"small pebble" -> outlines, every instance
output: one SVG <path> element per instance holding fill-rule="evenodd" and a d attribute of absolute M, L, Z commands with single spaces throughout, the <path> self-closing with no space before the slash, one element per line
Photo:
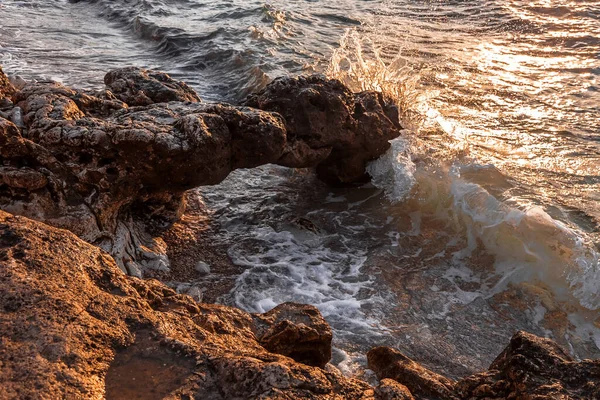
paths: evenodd
<path fill-rule="evenodd" d="M 202 261 L 198 261 L 195 267 L 196 271 L 197 271 L 202 274 L 209 274 L 210 272 L 210 265 Z"/>

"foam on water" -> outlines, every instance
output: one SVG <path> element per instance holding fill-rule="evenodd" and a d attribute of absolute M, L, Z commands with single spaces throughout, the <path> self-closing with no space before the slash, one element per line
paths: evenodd
<path fill-rule="evenodd" d="M 493 166 L 483 166 L 478 164 L 454 165 L 442 181 L 429 182 L 431 175 L 424 173 L 416 174 L 417 167 L 411 159 L 406 139 L 401 138 L 393 141 L 390 150 L 378 160 L 371 163 L 368 169 L 375 186 L 382 188 L 390 201 L 396 203 L 407 199 L 414 186 L 437 187 L 435 196 L 418 196 L 425 210 L 435 209 L 438 217 L 446 219 L 453 223 L 457 229 L 463 231 L 466 238 L 466 247 L 453 253 L 453 260 L 457 262 L 472 255 L 479 244 L 483 244 L 486 251 L 496 257 L 496 271 L 504 277 L 487 294 L 492 295 L 506 288 L 509 283 L 539 280 L 551 286 L 560 298 L 575 297 L 582 306 L 593 310 L 600 307 L 600 274 L 599 255 L 590 239 L 584 233 L 550 217 L 540 206 L 532 206 L 521 209 L 510 206 L 499 200 L 478 184 L 470 182 L 461 177 L 462 172 L 478 173 L 487 175 Z M 449 202 L 443 203 L 449 197 Z"/>
<path fill-rule="evenodd" d="M 414 175 L 416 167 L 409 153 L 409 142 L 404 138 L 400 137 L 390 142 L 392 147 L 382 156 L 368 165 L 367 171 L 372 178 L 373 185 L 384 190 L 386 197 L 393 203 L 401 202 L 407 198 L 416 181 Z"/>
<path fill-rule="evenodd" d="M 260 227 L 253 232 L 253 237 L 244 239 L 230 248 L 229 255 L 236 264 L 247 268 L 243 274 L 238 278 L 233 292 L 236 305 L 244 309 L 255 312 L 266 312 L 275 306 L 284 302 L 291 301 L 315 305 L 340 333 L 359 335 L 367 331 L 377 330 L 377 321 L 365 315 L 362 308 L 380 302 L 380 297 L 365 297 L 364 293 L 374 282 L 369 276 L 362 273 L 361 269 L 366 258 L 366 250 L 351 247 L 347 244 L 348 240 L 339 234 L 325 236 L 302 232 L 293 233 L 292 229 L 277 232 L 269 227 Z"/>
<path fill-rule="evenodd" d="M 348 0 L 339 3 L 273 0 L 268 3 L 235 0 L 211 4 L 194 0 L 181 1 L 176 7 L 164 0 L 107 1 L 93 0 L 79 2 L 6 0 L 0 8 L 0 58 L 8 71 L 29 78 L 47 75 L 77 86 L 98 85 L 105 70 L 130 64 L 161 68 L 192 84 L 206 100 L 236 100 L 268 83 L 271 78 L 308 71 L 323 71 L 355 90 L 380 90 L 397 102 L 405 131 L 384 156 L 368 166 L 375 185 L 347 190 L 326 189 L 308 175 L 272 166 L 237 172 L 220 185 L 199 190 L 221 231 L 212 239 L 226 242 L 232 261 L 246 269 L 224 301 L 260 313 L 288 300 L 316 304 L 333 327 L 339 367 L 352 376 L 364 366 L 364 352 L 372 345 L 393 345 L 406 353 L 456 376 L 486 367 L 517 328 L 565 340 L 574 355 L 599 355 L 600 337 L 596 310 L 600 307 L 600 272 L 597 242 L 600 213 L 598 165 L 598 43 L 593 33 L 599 32 L 596 0 L 571 4 L 573 16 L 547 15 L 538 8 L 524 7 L 521 0 L 460 2 L 398 1 L 369 2 Z M 546 322 L 564 311 L 570 327 L 552 330 Z"/>
<path fill-rule="evenodd" d="M 551 286 L 560 297 L 564 298 L 569 294 L 577 298 L 581 305 L 590 309 L 597 309 L 600 305 L 600 288 L 598 254 L 590 241 L 583 234 L 550 217 L 541 207 L 533 207 L 522 210 L 509 206 L 498 200 L 479 185 L 461 180 L 459 168 L 454 168 L 450 176 L 452 180 L 451 191 L 456 218 L 460 219 L 464 225 L 468 241 L 468 247 L 454 256 L 459 258 L 466 256 L 476 248 L 478 241 L 482 243 L 487 251 L 496 257 L 496 270 L 504 276 L 510 276 L 510 281 L 529 280 L 540 280 Z M 508 281 L 503 280 L 501 285 L 506 285 Z"/>

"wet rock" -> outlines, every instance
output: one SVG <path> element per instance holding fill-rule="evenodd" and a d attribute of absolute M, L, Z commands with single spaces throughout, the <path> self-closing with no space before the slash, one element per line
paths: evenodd
<path fill-rule="evenodd" d="M 0 385 L 3 398 L 66 398 L 109 398 L 230 399 L 284 398 L 289 399 L 374 399 L 374 390 L 365 383 L 297 362 L 288 357 L 267 351 L 257 340 L 255 334 L 256 317 L 235 308 L 195 303 L 189 296 L 181 295 L 154 280 L 145 281 L 124 275 L 106 253 L 84 242 L 71 233 L 0 211 L 0 363 Z"/>
<path fill-rule="evenodd" d="M 281 118 L 276 115 L 258 110 L 219 104 L 187 103 L 154 104 L 146 107 L 129 108 L 118 100 L 97 97 L 53 83 L 30 84 L 16 94 L 15 99 L 23 110 L 24 128 L 20 130 L 5 119 L 0 122 L 3 137 L 14 142 L 11 148 L 2 149 L 0 179 L 5 185 L 0 187 L 0 208 L 10 212 L 31 217 L 70 231 L 111 253 L 124 271 L 135 276 L 142 276 L 145 269 L 165 270 L 169 266 L 164 243 L 155 236 L 179 218 L 184 209 L 183 194 L 188 189 L 203 185 L 219 183 L 235 168 L 248 168 L 276 161 L 285 148 L 286 134 Z"/>
<path fill-rule="evenodd" d="M 374 371 L 379 379 L 392 379 L 407 387 L 413 395 L 418 398 L 449 399 L 455 399 L 454 390 L 455 383 L 451 380 L 433 372 L 425 368 L 396 350 L 386 347 L 378 347 L 369 351 L 367 355 L 369 368 Z"/>
<path fill-rule="evenodd" d="M 379 384 L 375 390 L 376 398 L 379 400 L 414 400 L 414 398 L 410 392 L 407 387 L 391 379 L 382 379 Z"/>
<path fill-rule="evenodd" d="M 317 173 L 326 182 L 337 184 L 364 182 L 368 180 L 365 170 L 366 163 L 379 157 L 389 148 L 389 140 L 399 137 L 401 129 L 397 107 L 380 93 L 370 91 L 354 94 L 340 82 L 317 75 L 292 78 L 281 78 L 274 81 L 262 91 L 249 97 L 245 105 L 268 111 L 277 112 L 284 117 L 288 135 L 288 142 L 285 154 L 277 164 L 292 167 L 308 167 L 317 165 Z"/>
<path fill-rule="evenodd" d="M 201 261 L 198 261 L 195 266 L 195 270 L 199 273 L 203 275 L 206 275 L 210 273 L 211 272 L 210 265 L 205 262 Z"/>
<path fill-rule="evenodd" d="M 515 334 L 507 347 L 490 366 L 488 371 L 473 375 L 456 382 L 452 381 L 421 366 L 395 350 L 385 347 L 381 347 L 371 350 L 368 354 L 369 368 L 375 371 L 379 379 L 383 379 L 377 391 L 381 391 L 385 380 L 390 378 L 406 386 L 416 399 L 595 399 L 600 398 L 600 360 L 590 360 L 576 361 L 552 340 L 546 339 L 521 331 Z"/>
<path fill-rule="evenodd" d="M 91 92 L 72 89 L 53 82 L 29 83 L 13 94 L 10 111 L 0 117 L 1 139 L 12 143 L 0 153 L 0 208 L 15 214 L 24 215 L 73 232 L 85 240 L 109 252 L 124 272 L 141 278 L 147 270 L 167 271 L 169 267 L 165 244 L 159 236 L 182 215 L 185 208 L 184 191 L 200 186 L 220 183 L 232 170 L 274 163 L 295 167 L 316 166 L 321 176 L 332 182 L 355 182 L 364 179 L 366 162 L 384 152 L 388 146 L 387 140 L 400 134 L 394 108 L 375 92 L 352 94 L 341 83 L 316 76 L 278 80 L 253 99 L 256 105 L 282 114 L 252 108 L 200 103 L 195 93 L 184 84 L 171 79 L 166 74 L 133 68 L 111 71 L 105 79 L 110 90 Z"/>
<path fill-rule="evenodd" d="M 128 67 L 111 71 L 104 78 L 105 84 L 116 97 L 130 106 L 144 106 L 156 103 L 165 103 L 173 101 L 190 102 L 200 102 L 201 100 L 197 93 L 185 83 L 173 79 L 167 74 L 163 72 L 147 70 L 134 67 Z"/>
<path fill-rule="evenodd" d="M 8 77 L 9 81 L 13 86 L 16 90 L 20 90 L 24 87 L 25 87 L 27 83 L 21 76 L 17 75 L 12 75 Z"/>
<path fill-rule="evenodd" d="M 291 303 L 284 303 L 263 314 L 255 315 L 255 322 L 256 336 L 263 347 L 271 352 L 285 355 L 304 364 L 324 368 L 331 358 L 331 349 L 332 333 L 331 329 L 316 307 L 309 305 L 302 305 Z"/>
<path fill-rule="evenodd" d="M 508 346 L 496 359 L 490 366 L 489 371 L 468 377 L 458 382 L 456 386 L 458 395 L 462 398 L 482 399 L 487 398 L 530 399 L 595 399 L 600 398 L 600 360 L 585 360 L 577 362 L 553 341 L 520 331 L 513 336 Z"/>
<path fill-rule="evenodd" d="M 10 98 L 16 91 L 15 87 L 12 84 L 9 79 L 5 74 L 3 71 L 1 65 L 0 67 L 0 100 L 4 99 L 5 98 Z"/>

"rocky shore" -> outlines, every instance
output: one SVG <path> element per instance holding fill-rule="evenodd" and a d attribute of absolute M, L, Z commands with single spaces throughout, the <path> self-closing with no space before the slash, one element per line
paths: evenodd
<path fill-rule="evenodd" d="M 179 294 L 159 281 L 146 277 L 172 273 L 166 243 L 176 243 L 174 226 L 186 210 L 186 190 L 221 182 L 232 170 L 272 163 L 294 168 L 315 168 L 319 178 L 332 185 L 351 185 L 366 182 L 365 164 L 383 154 L 401 130 L 395 105 L 378 92 L 353 93 L 337 81 L 318 76 L 278 79 L 240 105 L 204 103 L 190 87 L 159 72 L 127 68 L 108 72 L 104 91 L 90 92 L 69 88 L 54 82 L 25 82 L 7 77 L 0 68 L 0 314 L 0 399 L 137 399 L 567 399 L 600 399 L 600 360 L 575 360 L 554 342 L 518 331 L 487 371 L 455 381 L 428 370 L 393 348 L 379 347 L 367 353 L 368 363 L 379 379 L 376 385 L 344 376 L 330 363 L 332 331 L 315 306 L 285 303 L 264 314 L 250 314 L 235 308 L 202 302 L 200 298 Z M 180 248 L 179 264 L 187 259 Z"/>

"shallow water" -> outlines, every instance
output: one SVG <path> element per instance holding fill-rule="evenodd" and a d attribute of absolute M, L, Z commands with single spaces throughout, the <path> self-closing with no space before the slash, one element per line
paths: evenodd
<path fill-rule="evenodd" d="M 30 78 L 49 78 L 84 87 L 100 86 L 107 69 L 131 64 L 162 69 L 192 84 L 205 100 L 236 101 L 278 76 L 318 71 L 343 80 L 355 90 L 380 89 L 395 97 L 404 112 L 405 136 L 394 143 L 391 152 L 370 167 L 373 183 L 362 188 L 333 190 L 317 182 L 310 173 L 269 166 L 233 173 L 223 184 L 198 191 L 221 228 L 219 239 L 228 247 L 231 260 L 247 269 L 223 302 L 261 313 L 286 300 L 316 304 L 335 329 L 335 362 L 348 374 L 360 373 L 366 348 L 381 344 L 394 346 L 437 370 L 457 377 L 486 367 L 518 328 L 556 339 L 578 358 L 600 356 L 600 264 L 600 131 L 600 1 L 505 0 L 451 1 L 270 1 L 132 0 L 119 2 L 105 1 L 0 1 L 0 61 L 8 72 Z"/>

